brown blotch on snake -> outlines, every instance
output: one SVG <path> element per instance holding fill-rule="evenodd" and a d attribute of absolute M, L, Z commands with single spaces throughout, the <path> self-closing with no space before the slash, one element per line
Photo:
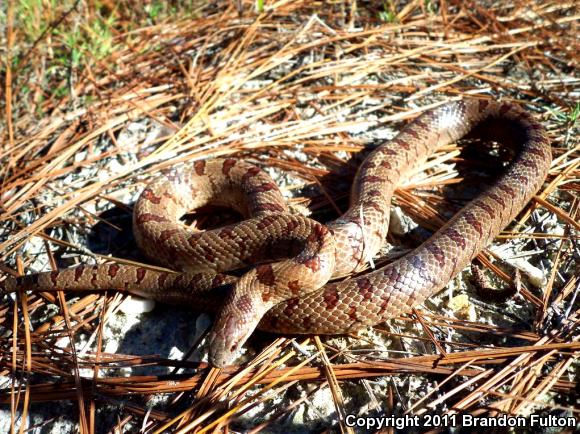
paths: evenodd
<path fill-rule="evenodd" d="M 217 310 L 214 326 L 209 335 L 210 362 L 217 366 L 228 365 L 256 327 L 277 333 L 308 334 L 340 334 L 378 323 L 407 311 L 440 289 L 498 234 L 523 208 L 541 186 L 552 162 L 548 137 L 542 127 L 517 105 L 481 100 L 471 100 L 447 103 L 422 115 L 403 129 L 399 136 L 378 146 L 362 164 L 353 184 L 350 208 L 340 217 L 324 226 L 305 217 L 290 214 L 281 193 L 268 175 L 252 165 L 234 159 L 198 161 L 169 175 L 162 175 L 145 189 L 134 209 L 134 232 L 138 245 L 151 259 L 180 273 L 176 274 L 122 264 L 97 266 L 89 275 L 80 268 L 3 280 L 0 290 L 94 290 L 120 288 L 131 293 L 163 301 Z M 517 140 L 518 152 L 505 172 L 488 188 L 456 214 L 444 227 L 423 244 L 399 260 L 359 277 L 326 284 L 328 279 L 360 271 L 380 248 L 387 230 L 390 200 L 397 185 L 438 147 L 463 137 L 479 124 L 498 119 L 507 123 L 512 134 Z M 226 228 L 193 233 L 178 220 L 183 214 L 212 202 L 233 207 L 246 219 Z M 255 258 L 260 264 L 273 259 L 264 257 L 274 239 L 285 245 L 300 246 L 295 257 L 277 259 L 266 267 L 253 268 L 240 278 L 219 274 L 246 266 L 244 258 Z M 231 288 L 222 307 L 215 306 L 225 298 L 222 289 L 216 297 L 210 289 L 217 281 Z"/>

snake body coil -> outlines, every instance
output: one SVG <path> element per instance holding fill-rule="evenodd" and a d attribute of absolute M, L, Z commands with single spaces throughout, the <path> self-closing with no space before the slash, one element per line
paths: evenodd
<path fill-rule="evenodd" d="M 448 103 L 422 115 L 408 125 L 392 140 L 376 148 L 361 165 L 353 185 L 350 208 L 341 217 L 325 226 L 307 218 L 290 214 L 278 188 L 266 174 L 253 166 L 235 159 L 199 161 L 185 169 L 160 177 L 144 190 L 134 209 L 134 233 L 140 247 L 150 258 L 179 272 L 171 273 L 132 266 L 112 264 L 76 268 L 7 279 L 0 286 L 6 292 L 20 288 L 46 291 L 64 289 L 76 290 L 117 289 L 163 301 L 189 304 L 202 308 L 215 304 L 220 295 L 213 295 L 208 289 L 228 283 L 233 283 L 233 290 L 225 297 L 210 335 L 210 362 L 216 366 L 226 365 L 256 327 L 279 333 L 338 334 L 375 324 L 407 311 L 441 288 L 493 239 L 522 209 L 544 182 L 551 160 L 550 144 L 544 129 L 519 107 L 511 104 L 472 100 Z M 461 138 L 481 123 L 496 120 L 512 139 L 517 141 L 518 153 L 502 176 L 461 210 L 434 235 L 411 253 L 384 267 L 358 277 L 326 284 L 329 279 L 360 270 L 378 250 L 386 237 L 391 197 L 397 184 L 438 147 Z M 210 202 L 232 207 L 248 218 L 242 222 L 209 231 L 192 231 L 177 221 L 185 212 Z M 252 265 L 260 264 L 238 279 L 220 273 Z"/>

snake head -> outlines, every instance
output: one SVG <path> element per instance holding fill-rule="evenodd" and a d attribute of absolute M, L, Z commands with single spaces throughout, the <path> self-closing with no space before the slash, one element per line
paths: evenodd
<path fill-rule="evenodd" d="M 272 302 L 263 301 L 264 286 L 260 284 L 258 272 L 254 269 L 242 276 L 233 287 L 216 319 L 208 337 L 209 345 L 209 363 L 216 367 L 223 367 L 232 363 L 239 351 L 253 332 L 264 315 L 272 306 Z"/>
<path fill-rule="evenodd" d="M 237 313 L 224 313 L 217 318 L 213 328 L 210 333 L 208 338 L 209 344 L 209 361 L 212 366 L 220 368 L 230 365 L 237 356 L 239 351 L 247 340 L 258 324 L 259 318 L 254 321 L 248 321 Z"/>

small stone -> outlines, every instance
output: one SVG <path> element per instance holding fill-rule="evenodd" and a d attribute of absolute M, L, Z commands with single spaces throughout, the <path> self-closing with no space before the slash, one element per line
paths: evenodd
<path fill-rule="evenodd" d="M 518 269 L 525 275 L 529 282 L 529 283 L 538 288 L 543 287 L 547 282 L 547 277 L 545 271 L 541 269 L 530 264 L 529 262 L 522 258 L 515 258 L 507 261 L 506 262 Z"/>
<path fill-rule="evenodd" d="M 409 217 L 404 214 L 400 207 L 391 207 L 390 213 L 389 232 L 395 235 L 399 236 L 403 236 L 408 233 L 412 230 L 417 227 L 417 224 Z"/>
<path fill-rule="evenodd" d="M 127 315 L 137 315 L 150 312 L 154 309 L 156 301 L 133 296 L 128 296 L 121 304 L 119 308 L 121 312 Z"/>
<path fill-rule="evenodd" d="M 469 298 L 466 294 L 460 294 L 455 296 L 449 301 L 448 306 L 457 316 L 474 321 L 476 320 L 476 314 L 475 309 L 472 303 L 470 303 Z"/>

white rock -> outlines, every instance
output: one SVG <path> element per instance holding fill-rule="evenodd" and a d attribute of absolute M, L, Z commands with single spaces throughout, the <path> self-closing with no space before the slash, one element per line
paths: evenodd
<path fill-rule="evenodd" d="M 389 232 L 393 234 L 398 236 L 402 236 L 408 233 L 413 229 L 418 226 L 414 221 L 404 214 L 400 207 L 391 207 L 390 213 Z"/>
<path fill-rule="evenodd" d="M 137 315 L 150 312 L 154 309 L 155 305 L 155 301 L 132 296 L 128 296 L 121 304 L 119 308 L 121 311 L 127 315 Z"/>

